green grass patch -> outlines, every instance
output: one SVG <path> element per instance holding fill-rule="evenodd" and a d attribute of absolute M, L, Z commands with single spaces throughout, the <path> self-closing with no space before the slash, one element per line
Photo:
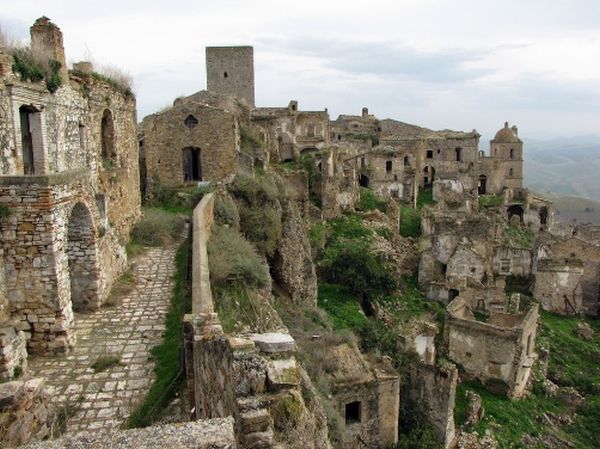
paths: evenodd
<path fill-rule="evenodd" d="M 534 234 L 532 230 L 511 225 L 508 225 L 505 229 L 505 233 L 506 241 L 507 245 L 517 248 L 526 249 L 532 249 L 534 242 Z"/>
<path fill-rule="evenodd" d="M 188 313 L 191 302 L 187 300 L 191 296 L 191 291 L 184 281 L 189 242 L 187 240 L 178 247 L 176 255 L 176 271 L 174 277 L 175 284 L 165 321 L 166 328 L 162 342 L 150 351 L 155 363 L 155 381 L 141 404 L 130 416 L 127 423 L 127 427 L 145 427 L 152 424 L 159 415 L 162 409 L 168 405 L 181 385 L 184 376 L 180 374 L 180 359 L 182 324 L 182 317 L 184 313 Z"/>
<path fill-rule="evenodd" d="M 482 207 L 498 207 L 503 205 L 504 201 L 503 195 L 499 195 L 487 194 L 485 195 L 480 195 L 479 198 L 479 206 Z"/>
<path fill-rule="evenodd" d="M 420 209 L 416 209 L 408 207 L 400 207 L 400 235 L 404 237 L 419 237 L 421 234 L 421 222 Z"/>
<path fill-rule="evenodd" d="M 105 356 L 101 356 L 92 363 L 90 367 L 94 370 L 94 373 L 98 373 L 119 365 L 124 365 L 120 361 L 120 357 L 108 355 L 103 355 Z"/>
<path fill-rule="evenodd" d="M 340 285 L 334 284 L 320 283 L 318 287 L 318 306 L 327 312 L 331 319 L 335 329 L 358 329 L 367 323 L 367 319 L 363 313 L 359 304 L 355 296 L 344 287 Z"/>
<path fill-rule="evenodd" d="M 378 210 L 382 212 L 386 212 L 388 206 L 389 200 L 385 198 L 379 196 L 373 191 L 367 188 L 361 187 L 360 190 L 360 194 L 358 203 L 356 204 L 356 208 L 361 211 Z"/>
<path fill-rule="evenodd" d="M 433 198 L 433 192 L 431 188 L 427 188 L 425 189 L 421 189 L 419 190 L 419 194 L 417 200 L 417 209 L 421 209 L 423 206 L 436 204 Z"/>

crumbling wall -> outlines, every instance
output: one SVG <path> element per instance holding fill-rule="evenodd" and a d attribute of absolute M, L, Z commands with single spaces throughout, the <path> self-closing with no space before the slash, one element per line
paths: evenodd
<path fill-rule="evenodd" d="M 26 381 L 16 381 L 0 383 L 0 439 L 5 447 L 15 447 L 33 441 L 40 440 L 50 435 L 55 417 L 55 412 L 50 402 L 50 398 L 44 390 L 45 380 L 41 378 L 37 378 Z"/>
<path fill-rule="evenodd" d="M 237 445 L 235 439 L 233 418 L 223 418 L 182 423 L 166 424 L 128 430 L 116 429 L 108 431 L 82 432 L 52 440 L 38 442 L 26 445 L 22 449 L 76 449 L 92 447 L 96 449 L 135 449 L 139 448 L 150 449 L 236 449 Z"/>
<path fill-rule="evenodd" d="M 533 293 L 535 298 L 539 300 L 544 310 L 566 315 L 574 315 L 582 312 L 583 300 L 581 284 L 584 273 L 583 263 L 578 260 L 557 261 L 549 260 L 538 260 Z"/>
<path fill-rule="evenodd" d="M 407 394 L 404 403 L 403 413 L 416 413 L 415 408 L 422 413 L 435 430 L 446 448 L 451 447 L 455 436 L 454 412 L 456 389 L 458 378 L 458 371 L 454 365 L 439 367 L 417 363 L 412 363 L 409 369 L 409 374 L 405 388 Z"/>

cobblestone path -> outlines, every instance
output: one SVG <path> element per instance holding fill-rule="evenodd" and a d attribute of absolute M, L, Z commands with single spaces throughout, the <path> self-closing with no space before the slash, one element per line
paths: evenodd
<path fill-rule="evenodd" d="M 134 262 L 132 269 L 135 277 L 133 290 L 123 296 L 119 305 L 102 309 L 91 314 L 75 314 L 77 340 L 75 348 L 68 355 L 56 357 L 34 357 L 30 359 L 29 374 L 33 377 L 45 377 L 53 401 L 59 407 L 68 407 L 71 416 L 67 423 L 66 432 L 71 433 L 83 430 L 94 430 L 119 426 L 129 416 L 133 408 L 142 401 L 152 382 L 154 364 L 149 357 L 149 352 L 160 340 L 165 329 L 164 321 L 174 284 L 172 278 L 175 268 L 175 248 L 150 248 Z M 91 365 L 99 359 L 109 357 L 118 363 L 96 373 Z"/>

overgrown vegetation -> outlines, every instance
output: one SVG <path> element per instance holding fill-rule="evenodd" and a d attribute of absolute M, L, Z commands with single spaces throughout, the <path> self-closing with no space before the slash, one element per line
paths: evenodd
<path fill-rule="evenodd" d="M 13 63 L 12 68 L 14 73 L 19 75 L 20 79 L 24 81 L 38 82 L 45 79 L 47 89 L 53 93 L 62 85 L 63 81 L 60 75 L 61 64 L 59 61 L 52 59 L 45 61 L 38 57 L 28 48 L 12 48 Z"/>
<path fill-rule="evenodd" d="M 357 209 L 363 211 L 374 210 L 378 210 L 385 213 L 388 207 L 389 199 L 384 198 L 379 196 L 372 190 L 367 188 L 361 187 L 359 200 L 356 206 Z"/>
<path fill-rule="evenodd" d="M 132 240 L 138 244 L 149 246 L 162 246 L 173 242 L 181 237 L 185 224 L 185 220 L 181 217 L 160 209 L 152 208 L 144 208 L 142 218 L 134 227 L 132 231 Z"/>
<path fill-rule="evenodd" d="M 152 207 L 159 208 L 172 213 L 178 213 L 190 215 L 195 207 L 206 194 L 215 190 L 213 185 L 204 186 L 200 187 L 194 186 L 174 188 L 167 187 L 155 182 L 152 188 L 152 196 L 147 200 L 147 205 Z"/>
<path fill-rule="evenodd" d="M 547 437 L 561 440 L 578 449 L 590 449 L 600 447 L 600 366 L 600 319 L 585 319 L 596 333 L 591 340 L 583 340 L 577 333 L 577 325 L 583 321 L 577 318 L 558 316 L 542 311 L 542 324 L 537 343 L 537 347 L 547 347 L 550 351 L 548 373 L 548 378 L 559 386 L 575 388 L 586 397 L 586 404 L 574 414 L 567 404 L 556 397 L 547 396 L 543 390 L 541 376 L 536 376 L 531 394 L 526 398 L 514 401 L 491 393 L 480 384 L 473 382 L 459 385 L 457 393 L 457 406 L 455 410 L 455 418 L 458 424 L 463 424 L 466 405 L 465 391 L 470 389 L 481 395 L 486 417 L 471 428 L 481 435 L 487 428 L 492 430 L 502 449 L 530 447 L 522 440 L 526 434 L 536 438 L 540 441 Z M 557 419 L 556 417 L 570 415 L 574 417 L 571 425 L 567 419 Z"/>
<path fill-rule="evenodd" d="M 404 237 L 419 237 L 421 234 L 421 209 L 425 206 L 435 204 L 433 197 L 433 193 L 431 189 L 421 189 L 418 195 L 416 208 L 408 207 L 404 206 L 400 207 L 400 234 Z"/>
<path fill-rule="evenodd" d="M 245 237 L 257 246 L 259 253 L 269 257 L 273 257 L 281 236 L 282 229 L 280 200 L 281 195 L 275 183 L 268 176 L 258 176 L 238 175 L 229 187 L 230 193 L 237 199 L 241 230 Z"/>
<path fill-rule="evenodd" d="M 94 370 L 94 373 L 102 372 L 115 366 L 122 365 L 120 361 L 120 356 L 104 355 L 99 357 L 92 363 L 90 367 Z"/>
<path fill-rule="evenodd" d="M 240 145 L 241 151 L 253 157 L 257 155 L 258 150 L 264 148 L 265 144 L 262 138 L 258 135 L 256 131 L 250 127 L 245 125 L 240 125 Z"/>
<path fill-rule="evenodd" d="M 508 246 L 524 249 L 532 249 L 534 242 L 534 233 L 530 229 L 511 225 L 507 225 L 505 229 L 506 242 Z"/>
<path fill-rule="evenodd" d="M 189 241 L 185 241 L 178 249 L 176 255 L 176 272 L 174 278 L 175 284 L 165 321 L 166 329 L 161 343 L 151 350 L 151 355 L 155 363 L 155 380 L 143 401 L 130 416 L 127 423 L 127 427 L 144 427 L 152 424 L 159 415 L 161 411 L 173 398 L 180 387 L 184 377 L 180 361 L 182 322 L 182 314 L 191 312 L 190 287 L 184 283 Z"/>
<path fill-rule="evenodd" d="M 221 226 L 213 226 L 211 238 L 208 243 L 208 251 L 210 259 L 211 275 L 211 281 L 214 287 L 224 287 L 230 284 L 237 284 L 252 287 L 266 287 L 269 282 L 269 274 L 268 269 L 252 244 L 245 239 L 237 229 Z"/>
<path fill-rule="evenodd" d="M 495 207 L 502 206 L 504 201 L 503 195 L 499 195 L 487 194 L 485 195 L 480 195 L 479 198 L 479 206 L 482 207 Z"/>

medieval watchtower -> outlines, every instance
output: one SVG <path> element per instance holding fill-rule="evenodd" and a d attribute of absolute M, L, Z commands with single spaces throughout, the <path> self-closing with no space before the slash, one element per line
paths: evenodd
<path fill-rule="evenodd" d="M 255 106 L 254 97 L 254 72 L 253 47 L 249 46 L 238 46 L 234 47 L 206 47 L 207 90 L 214 93 L 233 96 L 244 101 L 252 108 Z"/>

